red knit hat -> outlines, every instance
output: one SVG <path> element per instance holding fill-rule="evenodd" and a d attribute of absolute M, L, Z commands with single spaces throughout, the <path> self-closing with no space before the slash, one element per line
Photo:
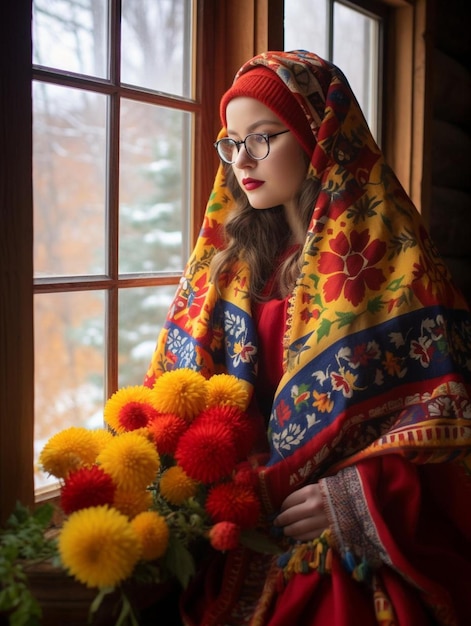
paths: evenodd
<path fill-rule="evenodd" d="M 305 114 L 301 106 L 287 86 L 273 71 L 261 65 L 239 76 L 230 88 L 222 97 L 220 104 L 220 114 L 223 125 L 227 128 L 226 109 L 229 101 L 237 97 L 253 97 L 269 108 L 279 117 L 294 134 L 307 154 L 311 158 L 315 145 L 315 139 Z"/>

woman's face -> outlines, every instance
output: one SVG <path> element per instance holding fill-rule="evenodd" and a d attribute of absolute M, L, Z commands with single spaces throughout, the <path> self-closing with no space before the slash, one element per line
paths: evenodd
<path fill-rule="evenodd" d="M 250 157 L 242 144 L 232 167 L 239 185 L 246 195 L 251 206 L 255 209 L 265 209 L 280 205 L 284 206 L 287 212 L 296 212 L 299 190 L 306 177 L 308 164 L 305 153 L 292 132 L 288 132 L 269 139 L 270 145 L 269 155 L 264 159 L 258 161 Z M 238 141 L 243 140 L 250 133 L 276 133 L 286 129 L 286 125 L 267 107 L 254 98 L 244 97 L 236 97 L 229 102 L 226 111 L 228 137 Z"/>

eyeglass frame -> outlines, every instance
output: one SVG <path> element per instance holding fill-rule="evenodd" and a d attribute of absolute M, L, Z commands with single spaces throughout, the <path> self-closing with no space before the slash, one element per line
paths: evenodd
<path fill-rule="evenodd" d="M 237 158 L 232 161 L 229 161 L 221 155 L 219 148 L 219 144 L 228 140 L 233 143 L 237 151 L 237 156 L 240 152 L 240 148 L 243 144 L 246 151 L 250 158 L 254 160 L 263 160 L 268 157 L 270 150 L 270 139 L 274 137 L 291 131 L 289 128 L 275 133 L 270 134 L 268 133 L 250 133 L 242 140 L 235 140 L 229 137 L 224 137 L 218 140 L 213 144 L 217 152 L 220 159 L 225 163 L 229 165 L 234 164 Z M 261 157 L 255 157 L 247 150 L 246 141 L 249 136 L 259 136 L 263 137 L 267 145 L 267 152 L 265 156 Z"/>

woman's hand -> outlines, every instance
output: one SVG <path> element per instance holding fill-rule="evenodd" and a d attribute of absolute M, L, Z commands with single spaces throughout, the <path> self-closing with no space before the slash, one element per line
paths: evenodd
<path fill-rule="evenodd" d="M 330 525 L 324 509 L 321 492 L 318 484 L 309 484 L 290 494 L 283 502 L 281 506 L 281 512 L 275 519 L 274 524 L 278 527 L 283 527 L 284 536 L 290 537 L 298 541 L 308 541 L 320 536 L 323 531 Z"/>

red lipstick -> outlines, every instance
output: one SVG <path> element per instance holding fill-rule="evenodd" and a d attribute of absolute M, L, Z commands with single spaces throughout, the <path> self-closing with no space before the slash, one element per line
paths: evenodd
<path fill-rule="evenodd" d="M 258 188 L 264 184 L 264 181 L 261 181 L 256 179 L 248 178 L 244 178 L 243 180 L 242 178 L 242 183 L 246 190 L 254 190 Z"/>

